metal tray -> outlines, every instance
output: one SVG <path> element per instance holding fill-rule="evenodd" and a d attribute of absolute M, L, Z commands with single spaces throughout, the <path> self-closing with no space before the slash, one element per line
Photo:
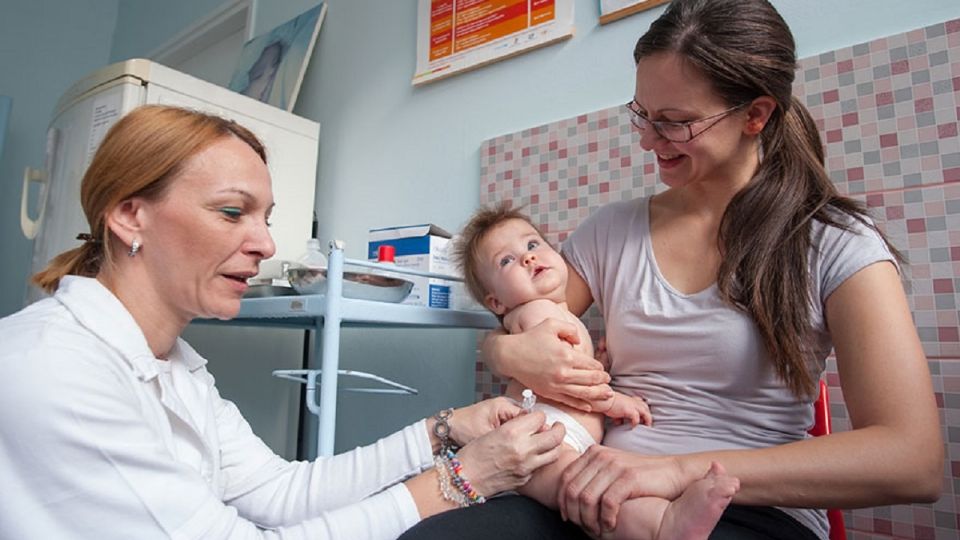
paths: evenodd
<path fill-rule="evenodd" d="M 401 302 L 410 292 L 413 286 L 413 282 L 395 277 L 356 271 L 344 271 L 343 276 L 343 285 L 342 292 L 344 297 L 350 298 L 394 303 Z M 326 268 L 311 268 L 295 267 L 287 269 L 287 277 L 292 287 L 300 294 L 325 294 L 327 287 Z"/>

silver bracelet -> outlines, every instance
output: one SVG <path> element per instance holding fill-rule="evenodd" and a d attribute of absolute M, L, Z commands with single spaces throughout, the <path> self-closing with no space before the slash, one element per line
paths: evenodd
<path fill-rule="evenodd" d="M 433 428 L 433 433 L 440 441 L 441 448 L 440 452 L 442 455 L 447 448 L 454 448 L 455 446 L 450 437 L 450 426 L 448 421 L 453 415 L 453 408 L 448 408 L 438 412 L 434 417 L 436 422 Z"/>

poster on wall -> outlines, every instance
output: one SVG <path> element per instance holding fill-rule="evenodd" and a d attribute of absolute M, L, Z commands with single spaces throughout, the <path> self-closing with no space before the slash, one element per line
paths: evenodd
<path fill-rule="evenodd" d="M 574 31 L 573 18 L 573 0 L 418 0 L 417 31 L 417 53 L 416 72 L 413 78 L 414 85 L 432 81 L 474 68 L 571 37 Z"/>
<path fill-rule="evenodd" d="M 600 24 L 605 24 L 622 18 L 669 2 L 671 0 L 600 0 Z"/>
<path fill-rule="evenodd" d="M 258 100 L 273 105 L 289 112 L 293 110 L 302 81 L 327 9 L 326 2 L 320 2 L 317 6 L 257 37 L 244 44 L 239 61 L 229 85 L 230 89 Z"/>

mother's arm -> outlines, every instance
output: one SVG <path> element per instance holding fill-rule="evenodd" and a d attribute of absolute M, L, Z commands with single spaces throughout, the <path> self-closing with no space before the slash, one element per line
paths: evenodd
<path fill-rule="evenodd" d="M 560 502 L 568 516 L 590 528 L 596 528 L 602 515 L 604 527 L 613 527 L 621 501 L 646 494 L 672 498 L 690 482 L 704 475 L 712 460 L 721 463 L 730 474 L 739 478 L 742 486 L 734 501 L 743 504 L 822 508 L 850 508 L 903 503 L 935 501 L 940 496 L 943 454 L 938 414 L 929 371 L 895 267 L 881 261 L 864 268 L 845 281 L 826 301 L 827 319 L 833 337 L 844 398 L 850 414 L 852 430 L 764 449 L 714 452 L 652 458 L 596 446 L 566 471 Z"/>
<path fill-rule="evenodd" d="M 613 395 L 608 385 L 609 377 L 601 363 L 570 346 L 579 342 L 577 329 L 573 324 L 553 319 L 548 319 L 542 323 L 524 332 L 510 335 L 501 330 L 489 333 L 481 345 L 481 355 L 488 367 L 496 374 L 515 379 L 538 394 L 578 409 L 590 411 L 589 402 L 606 400 Z M 568 281 L 566 292 L 568 308 L 577 316 L 581 316 L 593 302 L 588 286 L 575 270 L 568 265 Z"/>

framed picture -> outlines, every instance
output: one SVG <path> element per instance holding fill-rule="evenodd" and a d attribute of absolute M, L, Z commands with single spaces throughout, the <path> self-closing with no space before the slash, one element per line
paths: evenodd
<path fill-rule="evenodd" d="M 239 61 L 229 85 L 229 89 L 288 111 L 292 111 L 327 8 L 325 1 L 315 7 L 244 44 Z"/>
<path fill-rule="evenodd" d="M 574 31 L 573 18 L 573 0 L 418 0 L 417 29 L 417 52 L 416 71 L 413 78 L 414 85 L 432 81 L 475 68 L 571 37 Z"/>
<path fill-rule="evenodd" d="M 605 24 L 622 18 L 669 2 L 671 0 L 600 0 L 600 24 Z"/>

